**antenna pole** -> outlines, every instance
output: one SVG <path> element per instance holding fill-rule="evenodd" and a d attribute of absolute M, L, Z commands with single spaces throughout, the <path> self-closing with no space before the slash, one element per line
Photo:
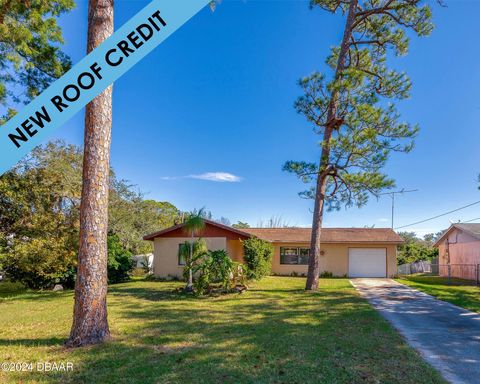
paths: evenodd
<path fill-rule="evenodd" d="M 391 195 L 392 199 L 391 216 L 391 227 L 393 230 L 394 226 L 394 213 L 395 197 L 395 193 L 392 193 Z"/>
<path fill-rule="evenodd" d="M 388 192 L 382 193 L 377 195 L 377 197 L 383 195 L 390 195 L 391 199 L 392 199 L 391 212 L 391 224 L 392 230 L 394 227 L 394 220 L 395 200 L 395 196 L 396 194 L 400 194 L 414 192 L 418 191 L 418 189 L 412 190 L 407 190 L 403 189 L 401 190 L 392 192 Z"/>

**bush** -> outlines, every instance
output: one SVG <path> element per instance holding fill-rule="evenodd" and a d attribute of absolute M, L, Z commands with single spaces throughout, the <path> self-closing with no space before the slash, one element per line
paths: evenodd
<path fill-rule="evenodd" d="M 45 238 L 43 239 L 17 239 L 10 241 L 7 251 L 1 257 L 2 268 L 10 280 L 14 282 L 20 282 L 30 289 L 47 289 L 56 284 L 60 284 L 67 288 L 74 288 L 76 277 L 77 251 L 72 245 L 66 245 L 61 239 Z M 108 277 L 109 283 L 115 283 L 125 281 L 129 279 L 134 266 L 131 253 L 124 249 L 117 235 L 108 235 Z"/>
<path fill-rule="evenodd" d="M 73 251 L 68 251 L 63 239 L 53 238 L 43 238 L 39 239 L 12 239 L 2 257 L 2 267 L 9 279 L 14 282 L 21 282 L 27 287 L 33 289 L 42 289 L 50 287 L 57 283 L 68 286 L 72 286 L 75 278 L 74 273 L 76 262 L 76 253 Z"/>
<path fill-rule="evenodd" d="M 190 269 L 194 270 L 198 260 L 201 260 L 202 258 L 208 251 L 205 239 L 200 238 L 191 243 L 190 241 L 186 241 L 180 245 L 179 251 L 181 256 L 185 259 L 185 265 L 183 271 L 183 279 L 188 282 Z M 192 260 L 190 260 L 190 248 L 193 244 L 192 253 Z"/>
<path fill-rule="evenodd" d="M 194 289 L 196 293 L 200 295 L 211 292 L 214 288 L 214 284 L 218 284 L 222 292 L 230 292 L 238 285 L 244 285 L 244 271 L 242 265 L 233 261 L 225 250 L 217 250 L 215 251 L 208 251 L 196 260 L 193 270 L 195 276 L 194 283 Z"/>
<path fill-rule="evenodd" d="M 249 279 L 259 279 L 271 274 L 271 268 L 273 252 L 274 248 L 270 242 L 254 237 L 243 241 L 244 253 L 244 259 L 246 267 L 246 274 Z"/>
<path fill-rule="evenodd" d="M 135 264 L 131 252 L 130 252 L 122 247 L 119 237 L 116 235 L 108 235 L 108 282 L 111 284 L 123 282 L 129 279 L 133 271 Z"/>
<path fill-rule="evenodd" d="M 333 277 L 333 273 L 329 271 L 324 271 L 320 274 L 320 278 L 331 278 Z"/>

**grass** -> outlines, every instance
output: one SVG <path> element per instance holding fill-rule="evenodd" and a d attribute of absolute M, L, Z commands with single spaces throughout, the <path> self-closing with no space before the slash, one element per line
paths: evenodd
<path fill-rule="evenodd" d="M 68 335 L 71 323 L 73 299 L 72 292 L 20 292 L 16 295 L 0 293 L 0 360 L 15 362 L 73 362 L 74 372 L 64 373 L 40 372 L 0 373 L 0 383 L 254 383 L 445 383 L 439 374 L 423 361 L 351 286 L 347 279 L 322 279 L 320 293 L 307 293 L 303 290 L 305 282 L 303 278 L 269 277 L 253 285 L 248 292 L 217 297 L 196 298 L 173 292 L 181 283 L 173 282 L 135 281 L 110 287 L 108 302 L 112 341 L 97 346 L 70 350 L 61 345 Z"/>
<path fill-rule="evenodd" d="M 435 297 L 441 300 L 446 301 L 469 310 L 480 313 L 480 288 L 474 285 L 474 282 L 465 280 L 452 278 L 450 286 L 447 277 L 419 275 L 413 275 L 409 276 L 405 276 L 397 280 L 399 282 L 422 291 Z"/>

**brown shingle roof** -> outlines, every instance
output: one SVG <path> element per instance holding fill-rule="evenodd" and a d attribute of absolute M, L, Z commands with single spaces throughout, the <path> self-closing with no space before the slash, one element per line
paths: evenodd
<path fill-rule="evenodd" d="M 402 238 L 390 228 L 322 228 L 321 242 L 328 243 L 392 243 L 396 244 L 404 242 Z M 311 236 L 311 228 L 246 228 L 238 229 L 223 225 L 206 219 L 206 224 L 232 233 L 241 238 L 245 238 L 252 235 L 271 242 L 292 243 L 309 243 Z M 181 228 L 184 224 L 180 224 L 143 237 L 144 240 L 153 240 L 157 237 L 163 237 Z"/>
<path fill-rule="evenodd" d="M 231 232 L 242 237 L 246 237 L 246 238 L 250 237 L 248 233 L 246 233 L 242 230 L 238 229 L 218 223 L 214 221 L 207 219 L 203 220 L 208 228 L 209 225 L 220 229 L 226 231 Z M 177 230 L 182 228 L 184 224 L 182 223 L 145 236 L 144 235 L 143 240 L 153 240 L 158 237 L 162 237 L 169 233 Z"/>
<path fill-rule="evenodd" d="M 395 232 L 389 228 L 323 228 L 321 235 L 321 242 L 328 243 L 371 243 L 375 242 L 382 243 L 402 243 L 403 239 Z M 311 228 L 242 228 L 242 231 L 272 242 L 310 242 L 311 234 Z"/>

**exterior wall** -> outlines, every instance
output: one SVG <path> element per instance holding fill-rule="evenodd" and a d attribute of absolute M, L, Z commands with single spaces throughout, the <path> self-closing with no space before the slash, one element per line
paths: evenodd
<path fill-rule="evenodd" d="M 231 259 L 237 262 L 243 263 L 243 246 L 240 240 L 227 240 L 227 247 L 226 249 Z"/>
<path fill-rule="evenodd" d="M 320 268 L 321 272 L 327 271 L 332 272 L 334 276 L 341 276 L 348 275 L 349 259 L 349 248 L 386 248 L 387 252 L 387 276 L 391 277 L 397 274 L 397 246 L 389 244 L 348 244 L 345 243 L 341 244 L 324 244 L 321 248 L 325 253 L 320 258 Z M 272 263 L 272 273 L 279 275 L 290 275 L 294 273 L 306 275 L 308 270 L 308 265 L 286 265 L 280 264 L 280 247 L 309 247 L 309 243 L 274 243 L 274 253 Z"/>
<path fill-rule="evenodd" d="M 341 276 L 348 275 L 348 258 L 349 248 L 387 248 L 387 276 L 394 276 L 397 272 L 397 249 L 396 245 L 384 244 L 348 244 L 344 243 L 342 244 L 323 244 L 322 249 L 325 253 L 320 259 L 321 272 L 325 271 L 332 272 L 334 276 Z M 188 237 L 161 237 L 154 240 L 154 256 L 153 271 L 155 276 L 162 277 L 167 277 L 171 276 L 181 278 L 183 277 L 183 266 L 178 265 L 178 248 L 180 243 L 192 240 Z M 280 247 L 309 247 L 309 243 L 274 243 L 274 253 L 272 261 L 272 274 L 283 275 L 290 275 L 294 273 L 301 275 L 307 275 L 308 265 L 286 265 L 280 264 Z M 224 237 L 206 237 L 205 240 L 209 250 L 225 249 L 233 260 L 239 262 L 243 262 L 243 247 L 240 240 L 230 240 Z"/>
<path fill-rule="evenodd" d="M 171 238 L 163 237 L 154 239 L 154 255 L 153 272 L 155 276 L 164 278 L 169 277 L 183 278 L 183 266 L 178 265 L 178 254 L 179 244 L 183 243 L 186 241 L 191 241 L 191 238 L 187 237 L 183 237 Z M 216 250 L 227 249 L 227 239 L 224 237 L 210 237 L 205 239 L 208 250 Z"/>
<path fill-rule="evenodd" d="M 476 279 L 475 265 L 480 264 L 480 241 L 468 234 L 456 228 L 455 228 L 438 244 L 439 256 L 439 263 L 440 265 L 439 272 L 441 276 L 448 276 L 448 268 L 443 266 L 450 264 L 451 276 L 456 277 L 470 279 Z"/>

